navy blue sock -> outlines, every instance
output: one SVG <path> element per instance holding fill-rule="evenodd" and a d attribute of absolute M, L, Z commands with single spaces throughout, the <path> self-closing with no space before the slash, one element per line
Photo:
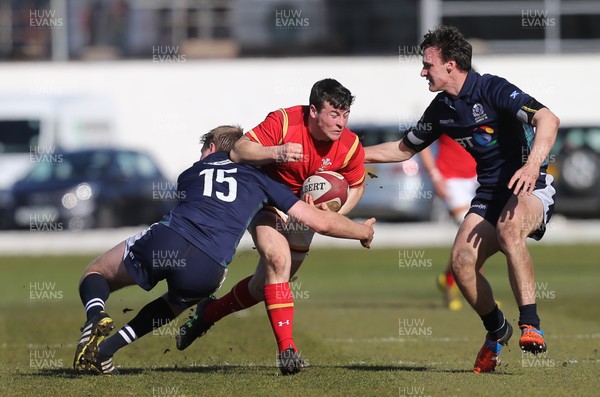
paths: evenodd
<path fill-rule="evenodd" d="M 504 336 L 507 329 L 507 323 L 503 314 L 496 304 L 494 308 L 490 313 L 480 316 L 482 320 L 485 327 L 489 334 L 489 339 L 497 340 Z"/>
<path fill-rule="evenodd" d="M 85 307 L 87 318 L 89 320 L 104 310 L 105 302 L 108 298 L 110 293 L 110 287 L 108 282 L 104 277 L 97 273 L 93 273 L 86 276 L 82 281 L 79 287 L 79 292 L 81 300 Z"/>
<path fill-rule="evenodd" d="M 530 325 L 536 328 L 536 329 L 540 329 L 540 319 L 537 313 L 537 304 L 529 304 L 527 305 L 519 306 L 519 323 L 518 321 L 519 326 L 524 325 Z"/>
<path fill-rule="evenodd" d="M 170 307 L 165 300 L 161 298 L 157 299 L 145 305 L 135 317 L 115 334 L 99 344 L 100 356 L 104 358 L 114 355 L 116 351 L 137 339 L 145 335 L 155 329 L 172 321 L 175 317 Z"/>

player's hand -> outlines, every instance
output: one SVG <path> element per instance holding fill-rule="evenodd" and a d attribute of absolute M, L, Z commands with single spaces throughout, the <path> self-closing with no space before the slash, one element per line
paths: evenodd
<path fill-rule="evenodd" d="M 308 204 L 313 205 L 318 209 L 325 211 L 330 211 L 330 209 L 327 205 L 326 203 L 315 204 L 313 198 L 310 194 L 306 193 L 305 193 L 301 196 L 301 200 L 307 203 Z"/>
<path fill-rule="evenodd" d="M 301 197 L 301 200 L 308 204 L 313 205 L 314 205 L 314 201 L 311 195 L 307 193 L 303 193 Z"/>
<path fill-rule="evenodd" d="M 376 220 L 375 218 L 371 218 L 362 223 L 369 227 L 369 237 L 360 241 L 362 246 L 368 249 L 369 248 L 374 237 L 374 233 L 373 224 L 375 224 Z"/>
<path fill-rule="evenodd" d="M 282 145 L 276 146 L 276 162 L 296 162 L 301 161 L 304 157 L 302 144 L 290 142 Z"/>
<path fill-rule="evenodd" d="M 508 188 L 513 190 L 514 194 L 522 196 L 529 195 L 535 190 L 535 184 L 539 176 L 539 169 L 540 168 L 526 164 L 524 166 L 517 170 L 511 179 L 508 184 Z"/>

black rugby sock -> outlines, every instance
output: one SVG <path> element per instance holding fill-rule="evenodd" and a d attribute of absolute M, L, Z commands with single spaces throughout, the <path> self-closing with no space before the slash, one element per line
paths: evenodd
<path fill-rule="evenodd" d="M 519 310 L 520 314 L 519 319 L 519 323 L 518 321 L 519 326 L 524 325 L 530 325 L 536 328 L 536 329 L 540 329 L 540 319 L 537 313 L 537 304 L 529 304 L 527 305 L 519 306 Z"/>
<path fill-rule="evenodd" d="M 87 320 L 89 320 L 104 310 L 105 302 L 108 298 L 110 293 L 110 289 L 108 281 L 104 277 L 97 273 L 93 273 L 85 277 L 82 281 L 79 287 L 79 292 L 81 300 L 85 307 Z"/>
<path fill-rule="evenodd" d="M 137 315 L 127 324 L 116 333 L 101 343 L 99 347 L 100 351 L 100 356 L 104 358 L 114 355 L 116 351 L 137 339 L 145 335 L 153 330 L 171 322 L 176 317 L 168 304 L 163 298 L 158 298 L 143 307 Z"/>
<path fill-rule="evenodd" d="M 489 339 L 493 339 L 496 340 L 504 336 L 507 328 L 507 323 L 503 314 L 496 304 L 494 308 L 490 313 L 480 316 L 483 322 L 485 327 L 489 334 Z"/>

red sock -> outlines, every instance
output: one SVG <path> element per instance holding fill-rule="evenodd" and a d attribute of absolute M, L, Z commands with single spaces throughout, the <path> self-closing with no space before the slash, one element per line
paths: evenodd
<path fill-rule="evenodd" d="M 293 340 L 293 327 L 294 301 L 289 282 L 284 283 L 270 284 L 264 286 L 264 290 L 265 304 L 271 325 L 277 341 L 278 347 L 280 352 L 285 350 L 291 346 L 297 350 Z"/>
<path fill-rule="evenodd" d="M 452 287 L 455 283 L 455 282 L 452 271 L 449 266 L 445 274 L 446 280 L 446 285 L 448 288 Z"/>
<path fill-rule="evenodd" d="M 208 322 L 217 322 L 222 318 L 232 313 L 251 307 L 259 302 L 250 294 L 248 285 L 253 276 L 249 276 L 236 284 L 229 293 L 218 299 L 208 304 L 205 309 L 203 319 Z"/>

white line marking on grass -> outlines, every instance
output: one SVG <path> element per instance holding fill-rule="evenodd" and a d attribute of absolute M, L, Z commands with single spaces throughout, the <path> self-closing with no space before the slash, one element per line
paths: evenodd
<path fill-rule="evenodd" d="M 423 337 L 415 336 L 410 338 L 402 337 L 382 337 L 360 338 L 325 338 L 324 341 L 330 343 L 345 343 L 349 344 L 364 343 L 415 343 L 421 341 L 444 343 L 471 342 L 475 340 L 479 341 L 480 338 L 458 337 L 452 337 L 444 336 L 446 337 L 425 336 Z M 600 333 L 594 333 L 592 334 L 562 335 L 549 335 L 545 337 L 548 339 L 600 339 Z"/>
<path fill-rule="evenodd" d="M 552 334 L 545 336 L 548 339 L 599 339 L 600 337 L 600 333 L 594 333 L 592 334 L 584 334 L 570 335 Z"/>
<path fill-rule="evenodd" d="M 71 349 L 76 347 L 78 345 L 75 343 L 70 343 L 38 344 L 33 344 L 31 343 L 24 346 L 30 349 L 41 349 L 50 348 L 54 349 L 67 348 Z M 4 343 L 3 342 L 0 346 L 3 349 L 8 349 L 23 348 L 23 345 L 15 345 Z"/>
<path fill-rule="evenodd" d="M 430 337 L 432 336 L 422 337 L 416 336 L 411 338 L 397 337 L 383 337 L 361 338 L 326 338 L 324 342 L 339 343 L 346 343 L 350 344 L 359 343 L 402 343 L 409 342 L 413 343 L 421 340 L 429 342 L 441 342 L 445 343 L 449 342 L 454 343 L 460 341 L 464 342 L 473 340 L 472 338 L 460 337 Z"/>

